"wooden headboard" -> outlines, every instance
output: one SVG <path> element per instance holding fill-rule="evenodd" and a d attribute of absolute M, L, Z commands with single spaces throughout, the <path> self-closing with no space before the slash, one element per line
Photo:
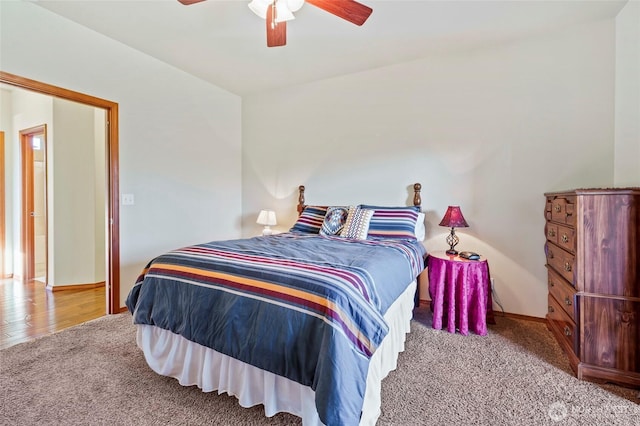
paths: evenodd
<path fill-rule="evenodd" d="M 297 208 L 298 214 L 300 215 L 306 206 L 305 201 L 305 186 L 300 184 L 299 189 L 298 203 Z M 420 193 L 421 189 L 421 184 L 416 182 L 413 186 L 414 191 L 413 204 L 414 206 L 421 207 L 421 197 Z"/>

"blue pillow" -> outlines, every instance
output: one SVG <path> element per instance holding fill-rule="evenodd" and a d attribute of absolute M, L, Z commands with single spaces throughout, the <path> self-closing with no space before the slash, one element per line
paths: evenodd
<path fill-rule="evenodd" d="M 294 225 L 290 230 L 290 232 L 298 232 L 315 234 L 319 234 L 322 225 L 328 208 L 327 206 L 306 206 Z"/>
<path fill-rule="evenodd" d="M 368 238 L 412 239 L 416 241 L 416 225 L 420 211 L 420 207 L 414 206 L 392 207 L 383 206 L 361 205 L 361 209 L 373 210 L 374 212 L 369 224 Z"/>

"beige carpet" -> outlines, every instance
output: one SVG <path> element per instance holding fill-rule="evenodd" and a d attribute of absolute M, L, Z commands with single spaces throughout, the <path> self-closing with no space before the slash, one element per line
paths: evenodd
<path fill-rule="evenodd" d="M 383 381 L 383 412 L 378 425 L 640 425 L 640 391 L 609 385 L 603 386 L 577 380 L 570 373 L 565 357 L 543 324 L 498 317 L 488 336 L 464 336 L 431 329 L 429 310 L 422 308 L 416 311 L 404 353 L 400 355 L 398 368 Z M 241 408 L 234 397 L 202 392 L 194 387 L 181 387 L 176 380 L 159 376 L 149 369 L 135 343 L 135 331 L 128 313 L 92 321 L 56 334 L 0 351 L 0 425 L 300 425 L 299 419 L 285 413 L 266 419 L 261 406 L 250 409 Z"/>

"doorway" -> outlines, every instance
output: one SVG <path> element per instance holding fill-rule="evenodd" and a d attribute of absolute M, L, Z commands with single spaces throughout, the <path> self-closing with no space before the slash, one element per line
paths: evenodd
<path fill-rule="evenodd" d="M 106 161 L 107 179 L 106 186 L 107 242 L 106 259 L 107 263 L 106 280 L 106 311 L 109 315 L 127 310 L 120 307 L 120 287 L 119 282 L 120 278 L 119 241 L 119 186 L 118 179 L 119 173 L 118 150 L 118 104 L 114 102 L 95 97 L 0 71 L 0 83 L 6 84 L 20 88 L 102 109 L 106 112 Z"/>
<path fill-rule="evenodd" d="M 46 124 L 20 131 L 21 171 L 21 230 L 22 276 L 23 281 L 37 280 L 47 285 L 47 187 L 46 181 L 47 169 L 47 160 L 46 149 L 47 143 Z"/>

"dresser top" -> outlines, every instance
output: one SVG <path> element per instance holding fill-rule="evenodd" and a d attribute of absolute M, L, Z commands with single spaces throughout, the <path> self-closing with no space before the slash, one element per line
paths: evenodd
<path fill-rule="evenodd" d="M 640 195 L 640 187 L 626 187 L 622 188 L 581 188 L 572 190 L 548 192 L 544 193 L 545 196 L 572 195 L 598 195 L 619 194 L 623 194 Z"/>

